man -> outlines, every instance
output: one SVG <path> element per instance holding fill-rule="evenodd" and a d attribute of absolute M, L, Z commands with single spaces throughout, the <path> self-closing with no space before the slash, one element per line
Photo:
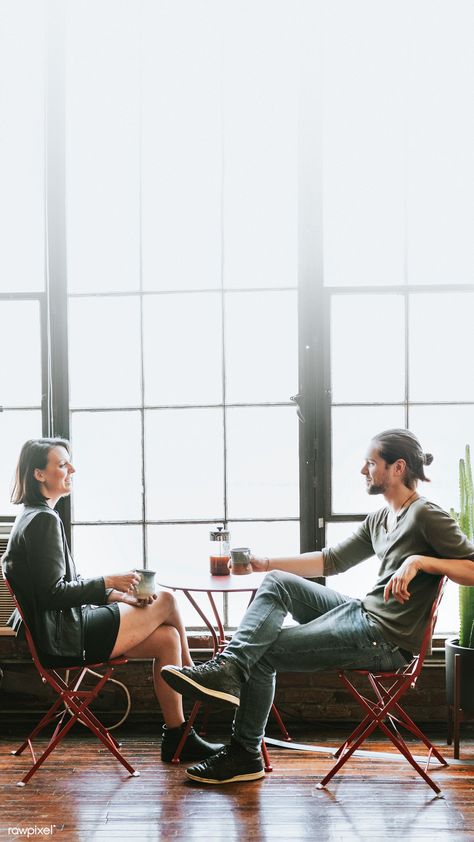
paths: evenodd
<path fill-rule="evenodd" d="M 161 673 L 172 688 L 193 699 L 220 700 L 237 707 L 230 744 L 212 757 L 186 770 L 190 779 L 211 785 L 258 779 L 264 775 L 260 747 L 274 695 L 275 675 L 277 671 L 315 671 L 333 667 L 396 670 L 404 666 L 418 651 L 441 576 L 445 575 L 459 584 L 474 585 L 474 545 L 466 539 L 453 519 L 436 505 L 417 495 L 418 480 L 428 481 L 423 469 L 434 457 L 423 452 L 418 440 L 409 430 L 395 429 L 380 433 L 371 441 L 362 470 L 369 494 L 383 494 L 387 506 L 369 515 L 352 536 L 334 547 L 287 558 L 251 558 L 254 571 L 269 571 L 225 652 L 196 668 L 164 666 Z M 353 599 L 302 577 L 334 576 L 376 553 L 381 563 L 376 583 L 363 600 Z M 290 613 L 299 625 L 282 629 L 286 614 Z"/>

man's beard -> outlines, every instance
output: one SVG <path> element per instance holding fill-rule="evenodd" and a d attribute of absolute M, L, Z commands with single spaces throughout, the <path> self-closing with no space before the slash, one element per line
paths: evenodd
<path fill-rule="evenodd" d="M 382 494 L 386 491 L 385 486 L 381 485 L 369 484 L 367 486 L 367 493 L 372 496 L 375 495 Z"/>

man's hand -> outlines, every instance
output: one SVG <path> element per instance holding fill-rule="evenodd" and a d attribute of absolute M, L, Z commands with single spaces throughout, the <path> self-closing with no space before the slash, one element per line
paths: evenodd
<path fill-rule="evenodd" d="M 387 602 L 391 592 L 393 596 L 399 603 L 403 604 L 411 597 L 408 589 L 408 585 L 417 574 L 421 568 L 421 566 L 417 556 L 413 555 L 407 558 L 400 567 L 393 575 L 387 584 L 384 590 L 384 601 Z"/>
<path fill-rule="evenodd" d="M 134 589 L 134 586 L 140 582 L 140 576 L 134 570 L 126 573 L 108 575 L 104 577 L 105 587 L 110 588 L 126 593 L 132 593 Z"/>
<path fill-rule="evenodd" d="M 264 572 L 268 571 L 269 567 L 269 561 L 268 557 L 259 557 L 251 555 L 250 560 L 251 565 L 254 572 Z"/>

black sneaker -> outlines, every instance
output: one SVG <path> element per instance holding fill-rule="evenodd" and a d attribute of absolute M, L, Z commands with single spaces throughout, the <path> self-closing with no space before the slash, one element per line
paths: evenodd
<path fill-rule="evenodd" d="M 200 737 L 192 727 L 181 752 L 180 757 L 180 761 L 203 760 L 215 754 L 224 748 L 223 744 L 216 744 L 207 742 Z M 163 733 L 161 747 L 161 760 L 165 762 L 171 762 L 182 736 L 187 723 L 183 723 L 181 726 L 170 729 L 165 725 L 163 727 Z"/>
<path fill-rule="evenodd" d="M 198 782 L 208 784 L 223 784 L 237 782 L 253 781 L 265 776 L 261 755 L 250 753 L 233 740 L 230 745 L 223 748 L 220 752 L 206 760 L 187 769 L 186 774 L 189 779 Z"/>
<path fill-rule="evenodd" d="M 239 706 L 241 685 L 243 680 L 239 667 L 231 660 L 221 655 L 217 656 L 201 665 L 193 667 L 181 667 L 169 665 L 162 668 L 161 674 L 165 681 L 175 690 L 185 696 L 195 699 L 205 700 L 216 699 L 234 706 Z"/>

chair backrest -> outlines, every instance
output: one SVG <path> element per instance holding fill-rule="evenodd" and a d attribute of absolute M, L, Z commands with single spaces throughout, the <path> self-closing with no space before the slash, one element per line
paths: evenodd
<path fill-rule="evenodd" d="M 26 621 L 24 613 L 14 593 L 10 583 L 3 573 L 3 577 L 15 607 L 19 613 L 22 621 L 26 639 L 29 650 L 36 667 L 42 676 L 45 675 L 45 669 L 42 665 L 30 630 Z"/>
<path fill-rule="evenodd" d="M 412 673 L 414 684 L 421 671 L 425 657 L 430 647 L 437 620 L 439 607 L 441 602 L 448 579 L 445 575 L 440 580 L 436 595 L 430 613 L 419 653 L 414 664 L 413 673 Z"/>

